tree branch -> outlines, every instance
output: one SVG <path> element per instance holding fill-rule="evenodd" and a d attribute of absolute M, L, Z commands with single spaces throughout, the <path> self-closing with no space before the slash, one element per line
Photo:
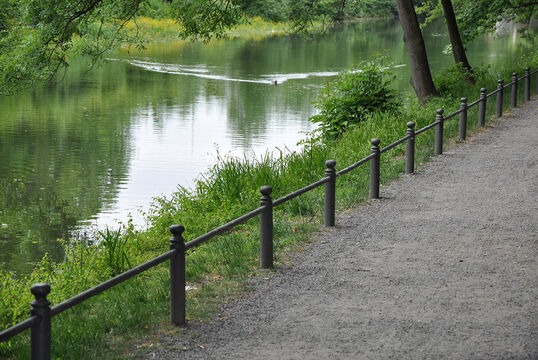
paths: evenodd
<path fill-rule="evenodd" d="M 72 22 L 76 20 L 78 18 L 84 15 L 94 9 L 98 4 L 102 2 L 102 0 L 93 0 L 93 1 L 88 7 L 77 12 L 71 16 L 65 24 L 63 34 L 68 33 L 68 29 Z"/>

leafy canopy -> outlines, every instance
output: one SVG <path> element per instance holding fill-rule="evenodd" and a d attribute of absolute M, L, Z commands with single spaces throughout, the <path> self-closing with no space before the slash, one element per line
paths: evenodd
<path fill-rule="evenodd" d="M 530 0 L 452 0 L 454 10 L 456 14 L 458 26 L 464 43 L 469 43 L 477 37 L 485 33 L 494 32 L 497 28 L 499 22 L 513 21 L 523 24 L 528 24 L 531 19 L 538 17 L 538 1 Z M 440 1 L 436 0 L 423 0 L 417 8 L 417 14 L 422 14 L 425 18 L 425 24 L 443 16 L 443 10 Z"/>
<path fill-rule="evenodd" d="M 51 1 L 29 0 L 1 0 L 2 6 L 0 12 L 0 93 L 10 93 L 22 87 L 27 87 L 50 78 L 60 66 L 67 65 L 68 56 L 75 53 L 86 54 L 97 60 L 107 50 L 124 41 L 134 42 L 136 39 L 127 39 L 125 34 L 121 31 L 125 23 L 135 15 L 144 0 L 59 0 Z"/>

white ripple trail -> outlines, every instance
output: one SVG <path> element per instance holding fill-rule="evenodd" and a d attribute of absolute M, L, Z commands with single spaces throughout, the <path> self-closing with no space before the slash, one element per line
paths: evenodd
<path fill-rule="evenodd" d="M 332 77 L 338 75 L 339 72 L 327 71 L 300 73 L 279 73 L 263 75 L 260 75 L 261 78 L 255 79 L 245 79 L 233 78 L 222 75 L 211 74 L 207 66 L 203 65 L 194 65 L 194 66 L 174 64 L 154 62 L 138 60 L 125 60 L 109 58 L 110 61 L 124 61 L 131 65 L 150 71 L 169 74 L 188 76 L 193 76 L 201 78 L 226 81 L 239 82 L 258 83 L 269 84 L 273 81 L 276 81 L 279 85 L 289 80 L 305 79 L 311 77 Z M 406 66 L 402 64 L 393 66 L 393 68 L 404 66 Z"/>

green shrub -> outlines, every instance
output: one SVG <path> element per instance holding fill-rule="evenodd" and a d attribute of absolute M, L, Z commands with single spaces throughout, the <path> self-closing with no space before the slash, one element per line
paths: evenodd
<path fill-rule="evenodd" d="M 441 70 L 434 78 L 434 82 L 440 96 L 455 98 L 461 97 L 463 89 L 473 89 L 475 84 L 484 84 L 492 74 L 492 72 L 489 66 L 474 66 L 472 73 L 463 67 L 462 62 Z M 474 79 L 474 84 L 470 80 L 469 79 Z"/>
<path fill-rule="evenodd" d="M 463 86 L 462 85 L 468 82 L 467 79 L 472 75 L 462 66 L 462 62 L 441 70 L 434 78 L 434 83 L 441 97 L 442 96 L 451 96 L 454 94 L 456 95 L 460 93 L 459 89 Z"/>
<path fill-rule="evenodd" d="M 399 110 L 400 102 L 397 97 L 397 92 L 389 85 L 393 77 L 383 66 L 384 59 L 380 57 L 366 63 L 362 63 L 360 67 L 342 72 L 332 81 L 327 84 L 320 94 L 318 99 L 314 104 L 320 113 L 311 117 L 310 121 L 319 124 L 318 130 L 323 140 L 328 140 L 338 138 L 345 132 L 358 123 L 366 120 L 376 113 Z"/>

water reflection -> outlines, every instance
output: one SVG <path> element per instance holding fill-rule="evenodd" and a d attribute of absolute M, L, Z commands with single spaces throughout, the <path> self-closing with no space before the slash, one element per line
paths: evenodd
<path fill-rule="evenodd" d="M 107 203 L 113 202 L 117 198 L 121 183 L 127 177 L 130 146 L 127 135 L 129 128 L 128 115 L 108 109 L 113 118 L 109 119 L 102 116 L 100 109 L 106 101 L 99 96 L 86 97 L 80 92 L 73 92 L 63 87 L 48 87 L 25 96 L 4 98 L 1 107 L 7 110 L 0 127 L 0 211 L 1 217 L 0 240 L 0 262 L 4 266 L 24 271 L 29 269 L 27 263 L 42 257 L 45 252 L 57 259 L 61 257 L 61 252 L 56 242 L 57 238 L 69 238 L 71 232 L 81 220 L 92 217 Z M 96 108 L 94 101 L 100 103 Z"/>

